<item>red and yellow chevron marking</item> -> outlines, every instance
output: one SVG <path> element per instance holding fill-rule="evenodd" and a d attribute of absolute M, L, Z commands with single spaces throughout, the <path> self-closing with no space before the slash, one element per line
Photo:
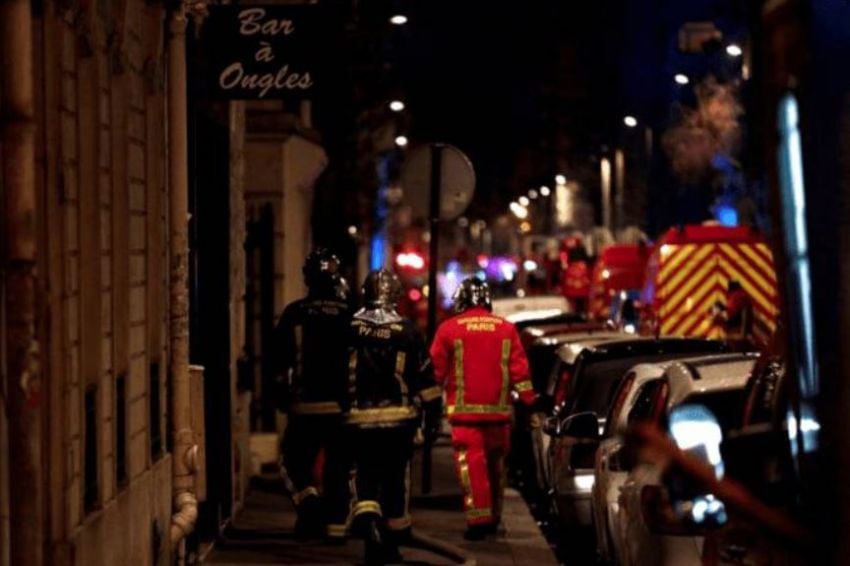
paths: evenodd
<path fill-rule="evenodd" d="M 712 308 L 716 302 L 725 303 L 729 280 L 738 280 L 751 299 L 753 307 L 753 331 L 758 341 L 767 341 L 775 330 L 779 313 L 778 302 L 777 281 L 771 252 L 765 243 L 705 243 L 701 244 L 667 245 L 662 251 L 662 264 L 658 273 L 657 290 L 660 330 L 663 335 L 720 338 L 724 337 L 723 327 L 713 321 Z"/>

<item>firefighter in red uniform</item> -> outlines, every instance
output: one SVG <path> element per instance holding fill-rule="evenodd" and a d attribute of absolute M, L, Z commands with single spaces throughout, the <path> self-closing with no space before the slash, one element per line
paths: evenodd
<path fill-rule="evenodd" d="M 726 303 L 717 303 L 714 308 L 715 321 L 721 323 L 724 327 L 727 341 L 733 349 L 745 351 L 753 348 L 753 313 L 752 300 L 738 280 L 730 280 L 727 289 Z"/>
<path fill-rule="evenodd" d="M 352 319 L 349 358 L 349 397 L 346 420 L 351 429 L 356 467 L 356 503 L 352 509 L 351 531 L 365 540 L 366 564 L 382 564 L 400 561 L 398 547 L 410 534 L 411 520 L 408 507 L 410 483 L 410 461 L 412 457 L 415 431 L 424 411 L 426 434 L 433 437 L 440 422 L 442 401 L 441 391 L 434 381 L 424 342 L 414 324 L 397 313 L 396 306 L 402 292 L 401 284 L 393 273 L 383 269 L 370 273 L 363 286 L 364 308 L 357 312 Z"/>
<path fill-rule="evenodd" d="M 512 390 L 527 407 L 533 405 L 535 394 L 529 378 L 528 362 L 513 324 L 492 314 L 490 291 L 486 283 L 476 278 L 468 278 L 462 282 L 454 298 L 456 315 L 442 324 L 434 337 L 431 354 L 436 380 L 444 386 L 448 416 L 451 423 L 456 468 L 463 492 L 467 530 L 464 536 L 469 540 L 479 540 L 497 531 L 500 520 L 505 477 L 504 461 L 509 448 Z"/>

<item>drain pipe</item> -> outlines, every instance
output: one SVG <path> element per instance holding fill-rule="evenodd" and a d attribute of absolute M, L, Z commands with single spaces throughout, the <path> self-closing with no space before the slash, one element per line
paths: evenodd
<path fill-rule="evenodd" d="M 170 13 L 168 44 L 168 84 L 167 93 L 168 115 L 168 150 L 170 273 L 169 279 L 170 308 L 169 317 L 170 347 L 169 372 L 172 382 L 172 394 L 171 407 L 174 443 L 173 464 L 173 498 L 174 511 L 170 531 L 170 542 L 174 548 L 194 529 L 198 513 L 198 503 L 195 493 L 196 447 L 192 428 L 191 393 L 189 367 L 188 222 L 188 160 L 187 89 L 185 44 L 187 23 L 185 8 L 182 4 Z"/>
<path fill-rule="evenodd" d="M 0 348 L 5 348 L 6 367 L 0 374 L 5 376 L 5 408 L 7 412 L 8 479 L 14 478 L 14 489 L 9 489 L 9 564 L 40 566 L 44 561 L 43 550 L 45 545 L 44 474 L 42 463 L 42 421 L 44 416 L 36 323 L 36 232 L 35 145 L 32 15 L 29 0 L 0 0 L 0 113 L 0 144 L 2 148 L 2 165 L 0 169 L 4 185 L 0 205 L 2 220 L 2 260 L 5 264 L 2 299 L 5 303 L 5 343 Z"/>

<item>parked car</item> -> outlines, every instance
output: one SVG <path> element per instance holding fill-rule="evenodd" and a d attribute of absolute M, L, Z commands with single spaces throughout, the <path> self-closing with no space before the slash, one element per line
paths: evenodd
<path fill-rule="evenodd" d="M 556 387 L 559 376 L 575 370 L 575 363 L 582 351 L 611 341 L 623 340 L 628 335 L 617 331 L 603 330 L 605 331 L 583 331 L 558 334 L 540 338 L 538 343 L 530 350 L 529 357 L 532 368 L 532 378 L 537 382 L 535 386 L 540 396 L 539 405 L 547 414 L 552 414 L 558 401 Z M 549 453 L 552 436 L 546 432 L 545 427 L 531 429 L 531 444 L 537 481 L 537 487 L 540 492 L 548 495 L 552 488 L 551 469 Z"/>
<path fill-rule="evenodd" d="M 639 364 L 664 362 L 668 360 L 724 352 L 725 344 L 715 341 L 699 339 L 632 337 L 609 340 L 567 343 L 558 350 L 561 363 L 552 376 L 549 389 L 554 401 L 553 415 L 546 420 L 543 433 L 551 439 L 543 465 L 548 471 L 553 507 L 563 525 L 570 528 L 592 530 L 591 497 L 594 481 L 594 460 L 596 451 L 605 431 L 605 420 L 616 389 L 629 369 Z"/>
<path fill-rule="evenodd" d="M 757 358 L 757 354 L 738 354 L 727 356 L 715 356 L 697 360 L 679 361 L 668 366 L 661 379 L 648 381 L 640 387 L 627 416 L 627 423 L 654 423 L 666 430 L 671 413 L 679 407 L 700 408 L 715 419 L 713 423 L 708 419 L 694 418 L 679 429 L 677 442 L 681 448 L 700 447 L 702 456 L 717 469 L 718 478 L 723 475 L 720 445 L 722 436 L 740 426 L 745 396 L 745 387 L 751 376 Z M 711 522 L 719 524 L 726 521 L 725 507 L 710 493 L 692 497 L 698 503 L 679 507 L 669 504 L 673 497 L 663 483 L 662 469 L 656 462 L 641 462 L 631 466 L 627 462 L 628 477 L 622 486 L 615 520 L 611 523 L 612 535 L 617 541 L 614 546 L 620 550 L 619 561 L 624 565 L 702 565 L 704 525 Z"/>
<path fill-rule="evenodd" d="M 597 555 L 605 561 L 618 562 L 621 554 L 618 537 L 612 536 L 612 526 L 618 513 L 620 492 L 628 477 L 628 472 L 622 452 L 624 448 L 625 440 L 622 434 L 627 427 L 628 417 L 639 398 L 638 393 L 644 390 L 645 383 L 660 382 L 666 369 L 675 362 L 696 363 L 713 360 L 735 360 L 738 356 L 734 354 L 719 354 L 711 357 L 690 358 L 647 364 L 639 364 L 628 371 L 614 394 L 607 418 L 602 441 L 596 454 L 594 470 L 594 483 L 592 495 L 592 511 L 596 537 Z"/>

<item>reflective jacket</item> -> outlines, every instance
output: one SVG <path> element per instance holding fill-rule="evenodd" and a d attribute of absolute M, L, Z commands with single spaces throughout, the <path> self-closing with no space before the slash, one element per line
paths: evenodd
<path fill-rule="evenodd" d="M 391 318 L 382 317 L 387 311 L 376 310 L 372 312 L 365 310 L 356 314 L 351 324 L 348 375 L 349 411 L 346 416 L 347 423 L 360 427 L 377 427 L 398 426 L 411 423 L 420 417 L 419 406 L 425 405 L 426 412 L 440 411 L 441 391 L 434 381 L 424 342 L 420 334 L 411 321 L 403 319 L 393 312 Z"/>
<path fill-rule="evenodd" d="M 341 414 L 347 399 L 347 375 L 348 355 L 347 348 L 351 315 L 350 307 L 346 302 L 333 298 L 308 297 L 289 304 L 282 314 L 275 333 L 277 368 L 283 379 L 278 393 L 280 410 L 297 414 Z"/>
<path fill-rule="evenodd" d="M 515 391 L 524 404 L 531 405 L 536 397 L 529 376 L 528 362 L 515 327 L 512 323 L 492 314 L 483 308 L 472 308 L 442 323 L 435 336 L 431 349 L 431 354 L 436 380 L 445 388 L 448 417 L 452 422 L 507 421 L 511 416 L 511 390 Z"/>

